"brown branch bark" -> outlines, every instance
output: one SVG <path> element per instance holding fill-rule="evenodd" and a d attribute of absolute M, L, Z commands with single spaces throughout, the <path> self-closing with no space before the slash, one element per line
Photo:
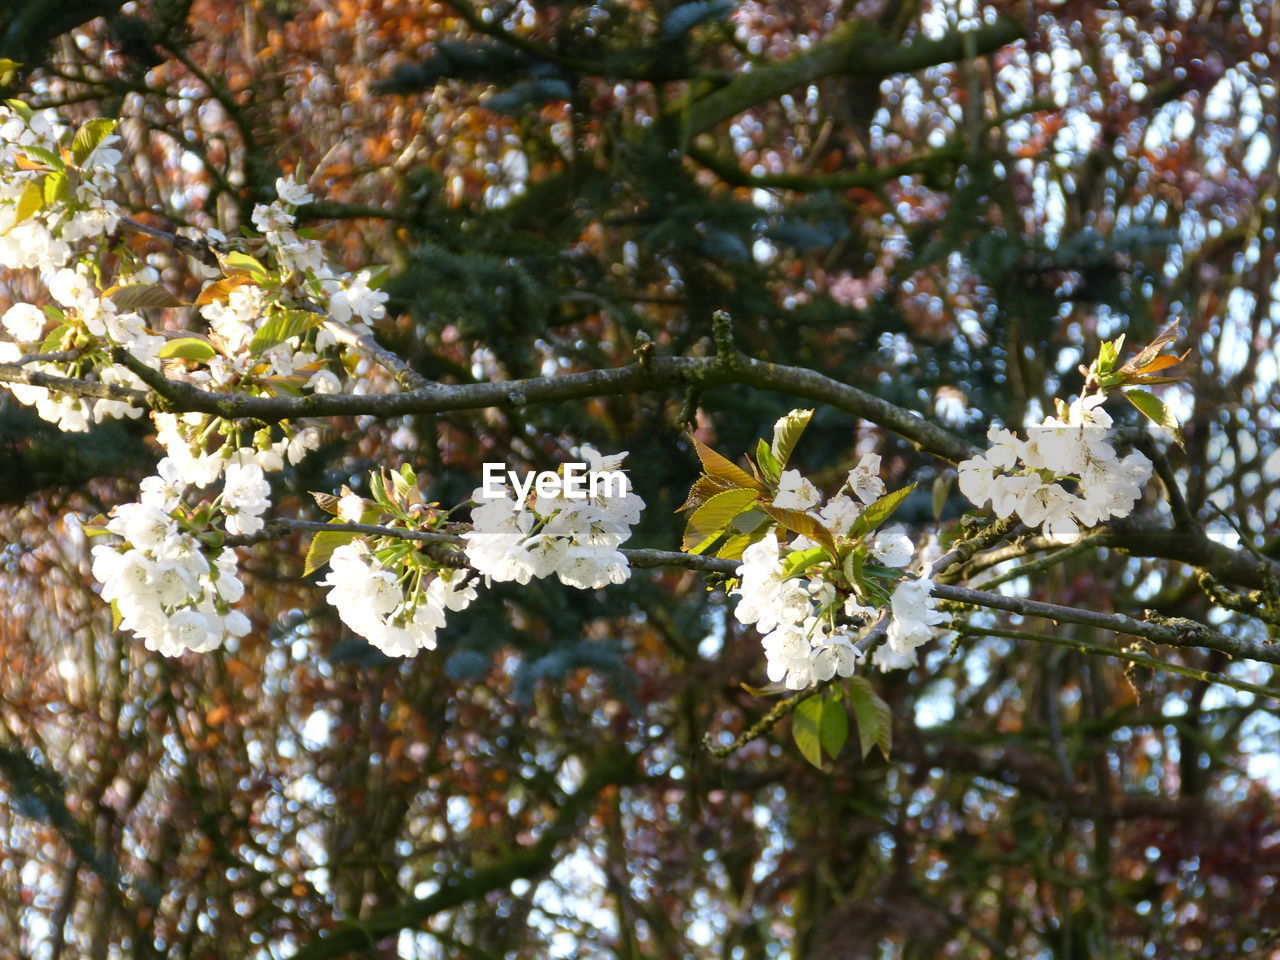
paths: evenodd
<path fill-rule="evenodd" d="M 303 946 L 293 956 L 293 960 L 322 960 L 326 958 L 347 956 L 353 951 L 375 946 L 383 939 L 404 929 L 417 927 L 430 918 L 448 909 L 480 899 L 490 892 L 508 887 L 515 880 L 537 877 L 554 867 L 556 852 L 561 843 L 570 838 L 589 817 L 593 807 L 606 787 L 633 784 L 639 777 L 634 756 L 623 749 L 606 749 L 588 770 L 579 788 L 564 801 L 558 814 L 531 846 L 519 850 L 494 865 L 446 879 L 437 893 L 410 901 L 361 919 L 348 922 Z"/>

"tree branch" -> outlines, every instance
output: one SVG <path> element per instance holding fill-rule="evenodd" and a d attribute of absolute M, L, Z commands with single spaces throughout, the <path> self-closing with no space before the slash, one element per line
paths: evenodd
<path fill-rule="evenodd" d="M 839 75 L 877 79 L 965 59 L 967 47 L 974 57 L 989 54 L 1026 35 L 1023 25 L 1006 16 L 969 33 L 955 30 L 935 40 L 918 37 L 909 44 L 890 42 L 877 30 L 861 19 L 848 22 L 814 45 L 775 64 L 739 74 L 730 83 L 692 103 L 678 103 L 671 109 L 684 117 L 688 136 L 704 132 L 756 105 L 827 76 Z"/>
<path fill-rule="evenodd" d="M 1195 621 L 1184 618 L 1158 618 L 1148 610 L 1148 620 L 1139 620 L 1117 613 L 1104 613 L 948 585 L 935 584 L 932 592 L 935 597 L 964 604 L 1002 610 L 1024 616 L 1039 617 L 1065 623 L 1074 623 L 1147 639 L 1163 645 L 1214 649 L 1235 657 L 1280 664 L 1280 644 L 1256 644 L 1223 634 Z"/>
<path fill-rule="evenodd" d="M 705 389 L 734 383 L 793 396 L 841 409 L 892 431 L 925 452 L 954 463 L 977 454 L 979 449 L 915 412 L 808 369 L 776 364 L 743 356 L 728 365 L 717 358 L 654 357 L 624 367 L 521 380 L 446 385 L 432 383 L 394 394 L 318 394 L 301 397 L 261 397 L 203 391 L 185 382 L 170 380 L 118 348 L 112 356 L 151 388 L 164 402 L 149 401 L 142 391 L 27 372 L 12 364 L 0 364 L 0 381 L 51 387 L 72 395 L 104 397 L 176 412 L 200 412 L 230 419 L 251 418 L 266 422 L 319 417 L 366 415 L 387 418 L 405 415 L 553 403 L 602 396 L 641 393 L 668 387 Z"/>
<path fill-rule="evenodd" d="M 557 846 L 576 832 L 589 815 L 592 806 L 606 786 L 633 784 L 639 777 L 634 756 L 622 748 L 604 749 L 585 776 L 580 787 L 563 802 L 557 815 L 531 846 L 518 850 L 494 865 L 469 872 L 460 872 L 445 880 L 437 892 L 345 924 L 304 946 L 294 954 L 292 960 L 316 960 L 345 956 L 354 951 L 376 946 L 379 941 L 404 929 L 417 927 L 440 912 L 480 899 L 490 892 L 508 887 L 516 880 L 534 877 L 554 867 Z"/>

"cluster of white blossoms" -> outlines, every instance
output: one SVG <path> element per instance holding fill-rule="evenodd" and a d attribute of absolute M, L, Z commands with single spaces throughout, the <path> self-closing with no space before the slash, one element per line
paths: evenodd
<path fill-rule="evenodd" d="M 1141 487 L 1151 478 L 1151 460 L 1135 450 L 1122 459 L 1106 438 L 1113 419 L 1100 407 L 1107 397 L 1102 392 L 1059 406 L 1059 416 L 1046 418 L 1041 425 L 1031 428 L 1023 441 L 1010 431 L 992 426 L 987 433 L 992 446 L 985 454 L 960 462 L 958 484 L 962 493 L 980 508 L 989 502 L 997 516 L 1004 518 L 1015 515 L 1029 527 L 1042 527 L 1051 538 L 1068 543 L 1078 538 L 1081 527 L 1092 527 L 1108 518 L 1127 516 L 1141 495 Z M 1061 480 L 1073 481 L 1073 491 L 1062 485 Z"/>
<path fill-rule="evenodd" d="M 118 310 L 109 297 L 100 296 L 84 273 L 68 268 L 59 268 L 48 280 L 49 291 L 58 305 L 42 308 L 26 303 L 13 304 L 0 319 L 0 324 L 12 339 L 0 341 L 0 363 L 17 363 L 25 356 L 52 351 L 74 350 L 77 355 L 69 361 L 33 361 L 24 365 L 27 370 L 135 388 L 145 386 L 129 369 L 105 362 L 106 351 L 113 346 L 124 347 L 145 366 L 159 370 L 161 363 L 158 353 L 165 340 L 149 331 L 138 312 Z M 107 398 L 80 397 L 23 384 L 12 384 L 8 386 L 17 401 L 34 407 L 38 416 L 69 432 L 86 432 L 92 424 L 119 417 L 140 417 L 143 410 L 130 404 Z"/>
<path fill-rule="evenodd" d="M 592 474 L 611 473 L 620 483 L 572 497 L 564 484 L 554 493 L 537 492 L 523 505 L 506 491 L 502 497 L 487 496 L 483 486 L 473 491 L 472 530 L 463 534 L 467 559 L 476 571 L 491 581 L 515 581 L 524 585 L 532 579 L 556 575 L 563 584 L 581 589 L 593 589 L 626 581 L 630 574 L 629 563 L 618 547 L 628 539 L 645 503 L 631 488 L 630 479 L 619 468 L 627 452 L 605 457 L 585 445 L 580 451 Z"/>
<path fill-rule="evenodd" d="M 55 305 L 13 304 L 0 319 L 9 340 L 0 341 L 0 363 L 14 363 L 31 354 L 74 351 L 77 356 L 63 363 L 32 361 L 25 367 L 33 372 L 98 380 L 102 383 L 138 387 L 142 384 L 129 370 L 106 363 L 106 348 L 123 346 L 149 367 L 159 368 L 156 352 L 163 341 L 149 332 L 137 312 L 118 310 L 114 302 L 98 294 L 85 269 L 74 262 L 87 243 L 98 241 L 118 228 L 120 209 L 109 195 L 116 185 L 116 170 L 121 161 L 113 121 L 98 120 L 87 123 L 66 151 L 61 143 L 67 132 L 50 112 L 33 112 L 13 100 L 0 108 L 0 268 L 36 270 L 44 279 Z M 42 387 L 15 385 L 11 389 L 18 401 L 35 407 L 37 414 L 67 431 L 83 431 L 107 417 L 140 416 L 140 409 L 114 400 L 81 398 L 52 393 Z M 147 278 L 134 276 L 130 282 L 145 282 Z"/>
<path fill-rule="evenodd" d="M 368 269 L 352 273 L 339 270 L 327 259 L 319 241 L 302 237 L 295 231 L 297 207 L 313 202 L 314 198 L 307 187 L 289 175 L 276 180 L 277 202 L 256 205 L 252 214 L 253 225 L 263 234 L 283 269 L 301 276 L 309 293 L 325 305 L 329 316 L 341 324 L 348 324 L 363 332 L 367 332 L 367 325 L 384 316 L 387 293 L 369 286 L 374 272 Z"/>
<path fill-rule="evenodd" d="M 864 655 L 854 644 L 857 638 L 855 626 L 836 625 L 837 590 L 819 575 L 789 578 L 784 575 L 781 548 L 773 530 L 763 539 L 745 549 L 738 572 L 740 600 L 734 614 L 741 623 L 754 625 L 763 635 L 762 644 L 767 660 L 767 673 L 771 681 L 784 683 L 789 690 L 805 689 L 820 680 L 851 676 Z"/>
<path fill-rule="evenodd" d="M 72 243 L 107 236 L 115 230 L 121 216 L 119 206 L 109 197 L 117 183 L 116 170 L 121 160 L 112 120 L 89 121 L 71 147 L 72 166 L 62 156 L 65 128 L 51 111 L 34 112 L 12 99 L 0 107 L 0 266 L 12 269 L 32 268 L 48 274 L 65 267 L 73 255 Z"/>
<path fill-rule="evenodd" d="M 371 361 L 356 350 L 357 338 L 385 313 L 386 294 L 372 287 L 372 271 L 349 273 L 330 263 L 319 243 L 295 232 L 295 208 L 314 199 L 292 176 L 276 180 L 278 201 L 256 207 L 252 218 L 263 238 L 232 241 L 215 229 L 196 236 L 218 253 L 219 268 L 191 262 L 206 284 L 192 306 L 208 326 L 204 334 L 151 328 L 144 310 L 182 306 L 160 283 L 160 274 L 120 248 L 121 270 L 112 283 L 102 277 L 100 249 L 123 224 L 122 211 L 111 196 L 119 187 L 120 154 L 114 120 L 93 120 L 72 133 L 49 111 L 33 111 L 15 100 L 0 108 L 0 268 L 32 272 L 48 290 L 48 304 L 15 303 L 0 314 L 0 364 L 20 365 L 23 371 L 140 390 L 147 385 L 114 355 L 121 348 L 139 365 L 206 390 L 265 396 L 369 392 Z M 95 547 L 93 571 L 125 626 L 164 654 L 210 649 L 247 629 L 248 619 L 228 608 L 241 597 L 234 550 L 218 547 L 224 536 L 251 535 L 261 530 L 270 492 L 264 474 L 298 462 L 322 442 L 318 427 L 298 421 L 244 435 L 244 425 L 206 414 L 150 413 L 164 454 L 156 475 L 144 481 L 142 501 L 118 506 L 103 531 L 123 537 L 124 543 Z M 84 431 L 110 417 L 140 417 L 143 409 L 110 397 L 91 398 L 24 383 L 5 383 L 15 398 L 64 431 Z M 210 493 L 195 507 L 184 499 L 193 488 Z"/>
<path fill-rule="evenodd" d="M 124 544 L 99 544 L 92 549 L 92 573 L 102 584 L 102 597 L 113 604 L 122 626 L 142 639 L 148 648 L 174 657 L 186 650 L 202 652 L 220 647 L 228 637 L 243 637 L 251 627 L 246 615 L 230 607 L 241 599 L 245 588 L 236 575 L 237 563 L 234 549 L 210 547 L 204 535 L 214 530 L 231 535 L 253 533 L 261 529 L 270 491 L 260 466 L 234 462 L 227 467 L 223 489 L 215 499 L 192 511 L 185 503 L 188 484 L 173 461 L 166 457 L 159 462 L 156 474 L 142 481 L 140 501 L 116 506 L 104 532 L 122 537 Z"/>
<path fill-rule="evenodd" d="M 278 201 L 256 207 L 252 218 L 263 239 L 231 242 L 219 230 L 206 230 L 198 238 L 220 252 L 221 268 L 192 262 L 209 282 L 195 303 L 209 333 L 175 336 L 149 328 L 141 310 L 181 305 L 159 283 L 159 275 L 152 267 L 132 267 L 131 253 L 121 256 L 126 269 L 109 288 L 98 276 L 98 249 L 122 225 L 121 211 L 110 195 L 117 187 L 121 159 L 114 121 L 92 120 L 73 135 L 48 111 L 35 112 L 15 101 L 0 107 L 0 268 L 34 271 L 43 281 L 53 302 L 43 307 L 30 303 L 15 303 L 0 318 L 6 339 L 0 339 L 0 363 L 22 364 L 27 371 L 141 389 L 145 385 L 127 367 L 113 362 L 112 348 L 123 348 L 138 363 L 204 389 L 271 395 L 306 393 L 367 392 L 369 363 L 336 339 L 333 323 L 358 335 L 370 332 L 367 325 L 384 316 L 386 294 L 371 287 L 372 271 L 344 272 L 327 259 L 320 244 L 295 232 L 295 208 L 314 199 L 292 176 L 276 179 Z M 141 416 L 142 410 L 120 400 L 76 397 L 40 386 L 11 385 L 14 396 L 65 431 L 82 431 L 108 417 Z M 266 264 L 244 251 L 255 250 Z"/>
<path fill-rule="evenodd" d="M 319 583 L 330 588 L 326 598 L 348 627 L 390 656 L 410 656 L 423 649 L 435 649 L 437 631 L 444 625 L 446 612 L 464 610 L 476 598 L 476 587 L 470 572 L 446 569 L 436 570 L 430 580 L 424 583 L 427 572 L 421 568 L 412 568 L 404 574 L 398 573 L 395 565 L 384 566 L 362 541 L 336 547 L 331 557 L 329 576 Z M 407 592 L 401 585 L 404 580 L 410 581 Z"/>
<path fill-rule="evenodd" d="M 844 582 L 838 590 L 839 567 L 811 536 L 799 535 L 783 546 L 773 528 L 767 534 L 744 550 L 738 572 L 736 619 L 761 631 L 769 679 L 797 691 L 818 682 L 852 675 L 865 655 L 858 642 L 878 620 L 883 588 Z M 855 533 L 855 524 L 866 509 L 886 494 L 878 455 L 868 454 L 852 469 L 840 491 L 825 503 L 816 487 L 796 470 L 782 471 L 772 507 L 803 512 L 823 526 L 839 549 L 857 558 L 862 566 L 869 561 L 883 565 L 882 575 L 897 579 L 919 552 L 901 525 Z M 936 609 L 928 579 L 899 579 L 890 595 L 887 641 L 873 650 L 871 663 L 885 671 L 915 664 L 917 648 L 941 633 L 937 626 L 947 618 Z M 787 558 L 802 552 L 817 553 L 821 559 L 808 565 L 790 563 Z"/>
<path fill-rule="evenodd" d="M 153 372 L 205 391 L 267 397 L 369 392 L 376 386 L 366 338 L 386 307 L 373 270 L 344 271 L 327 258 L 319 242 L 297 231 L 297 209 L 315 198 L 293 175 L 276 179 L 276 201 L 256 206 L 243 239 L 209 229 L 193 236 L 210 254 L 191 268 L 206 282 L 193 304 L 183 304 L 160 283 L 160 274 L 123 245 L 111 247 L 121 271 L 111 282 L 102 276 L 105 248 L 119 228 L 164 234 L 126 219 L 111 195 L 119 186 L 116 121 L 92 120 L 73 133 L 48 113 L 9 100 L 0 110 L 0 269 L 27 271 L 44 282 L 49 303 L 15 303 L 0 314 L 0 363 L 8 380 L 35 373 L 96 384 L 93 398 L 24 383 L 6 384 L 17 399 L 66 431 L 84 431 L 108 417 L 140 417 L 125 391 L 145 388 Z M 772 445 L 761 440 L 750 473 L 698 444 L 706 474 L 690 493 L 686 550 L 738 559 L 735 617 L 760 631 L 770 680 L 794 691 L 853 673 L 867 656 L 881 671 L 912 666 L 922 645 L 942 634 L 947 619 L 932 597 L 937 541 L 918 548 L 902 525 L 882 527 L 912 488 L 887 494 L 877 454 L 863 456 L 830 500 L 788 460 L 813 411 L 793 411 L 776 424 Z M 481 585 L 554 576 L 569 587 L 595 589 L 627 580 L 631 568 L 621 548 L 645 506 L 620 468 L 626 452 L 606 457 L 584 446 L 589 475 L 609 475 L 602 489 L 578 492 L 569 482 L 516 497 L 476 488 L 471 527 L 460 536 L 471 572 L 399 535 L 450 530 L 448 515 L 424 503 L 411 468 L 371 478 L 372 503 L 344 488 L 344 496 L 316 495 L 340 527 L 317 534 L 308 553 L 308 571 L 328 563 L 327 598 L 347 626 L 391 656 L 433 649 L 448 612 L 466 609 Z M 318 427 L 299 420 L 264 427 L 205 413 L 150 412 L 164 457 L 141 486 L 140 500 L 115 507 L 105 525 L 88 531 L 120 538 L 92 548 L 92 571 L 122 626 L 165 655 L 211 650 L 248 633 L 233 537 L 250 544 L 263 530 L 271 492 L 266 474 L 297 464 L 322 441 Z M 1140 452 L 1121 458 L 1105 437 L 1111 422 L 1101 393 L 1062 404 L 1024 439 L 992 426 L 989 451 L 959 464 L 959 488 L 971 501 L 1067 541 L 1107 518 L 1129 515 L 1153 466 Z M 1103 344 L 1085 390 L 1164 381 L 1153 375 L 1179 361 L 1157 356 L 1169 332 L 1117 370 L 1121 340 Z M 197 313 L 204 332 L 152 328 L 144 311 L 188 307 L 187 321 Z M 1129 399 L 1157 423 L 1164 417 L 1158 400 L 1129 392 Z"/>

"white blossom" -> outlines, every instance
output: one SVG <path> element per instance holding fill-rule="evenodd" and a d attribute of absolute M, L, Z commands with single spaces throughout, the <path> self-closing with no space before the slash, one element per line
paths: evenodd
<path fill-rule="evenodd" d="M 644 503 L 625 480 L 623 492 L 602 489 L 581 499 L 569 498 L 562 490 L 553 496 L 539 493 L 521 507 L 505 490 L 501 497 L 487 497 L 482 486 L 473 491 L 472 530 L 463 533 L 467 558 L 475 569 L 489 580 L 525 583 L 532 579 L 556 575 L 564 584 L 581 589 L 594 589 L 623 582 L 630 576 L 629 564 L 618 547 L 630 537 L 631 527 L 638 522 Z M 594 449 L 584 446 L 581 451 L 593 470 L 617 470 L 626 453 L 603 458 Z"/>
<path fill-rule="evenodd" d="M 773 502 L 774 507 L 805 512 L 821 503 L 821 496 L 814 485 L 797 470 L 784 470 L 779 480 L 778 492 Z"/>
<path fill-rule="evenodd" d="M 1079 537 L 1081 526 L 1090 527 L 1110 518 L 1129 515 L 1150 475 L 1151 463 L 1140 453 L 1131 453 L 1122 462 L 1105 436 L 1113 421 L 1103 408 L 1105 394 L 1094 394 L 1060 406 L 1061 417 L 1048 417 L 1030 431 L 1027 441 L 1022 441 L 1009 431 L 992 426 L 987 435 L 992 446 L 982 455 L 963 460 L 958 466 L 959 490 L 979 507 L 989 504 L 999 518 L 1015 516 L 1030 527 L 1040 527 L 1053 539 L 1067 543 Z"/>
<path fill-rule="evenodd" d="M 275 187 L 278 198 L 284 203 L 295 207 L 310 203 L 314 199 L 306 184 L 298 182 L 293 175 L 276 178 Z"/>
<path fill-rule="evenodd" d="M 261 516 L 269 504 L 270 486 L 266 481 L 261 468 L 256 463 L 247 465 L 233 463 L 226 468 L 222 498 L 223 508 L 227 515 L 226 524 L 228 532 L 234 534 L 254 534 L 263 528 Z"/>
<path fill-rule="evenodd" d="M 329 587 L 327 598 L 347 626 L 390 656 L 409 656 L 423 649 L 435 649 L 437 631 L 444 626 L 446 610 L 464 610 L 477 595 L 469 572 L 442 570 L 423 588 L 406 597 L 394 571 L 382 567 L 361 541 L 337 547 L 330 559 L 330 575 L 319 583 Z"/>
<path fill-rule="evenodd" d="M 881 467 L 881 457 L 877 454 L 866 454 L 848 474 L 847 483 L 854 495 L 865 504 L 870 504 L 885 494 L 886 489 L 884 481 L 879 475 Z"/>
<path fill-rule="evenodd" d="M 372 274 L 367 269 L 347 278 L 345 286 L 337 286 L 330 295 L 329 304 L 329 312 L 334 319 L 342 323 L 350 323 L 353 317 L 366 323 L 370 323 L 385 316 L 385 303 L 389 296 L 386 292 L 372 288 L 367 284 Z"/>
<path fill-rule="evenodd" d="M 27 303 L 17 303 L 7 310 L 0 322 L 15 340 L 22 343 L 39 342 L 48 318 L 38 306 Z"/>
<path fill-rule="evenodd" d="M 887 567 L 905 567 L 910 561 L 915 552 L 915 547 L 902 526 L 895 525 L 877 532 L 871 546 L 871 553 Z"/>

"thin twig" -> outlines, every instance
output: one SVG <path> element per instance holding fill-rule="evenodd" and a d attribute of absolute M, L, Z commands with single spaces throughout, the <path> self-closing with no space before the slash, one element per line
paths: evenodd
<path fill-rule="evenodd" d="M 1096 627 L 1110 632 L 1144 638 L 1165 645 L 1214 649 L 1232 656 L 1280 664 L 1280 644 L 1256 644 L 1223 634 L 1199 622 L 1185 618 L 1163 618 L 1150 611 L 1145 612 L 1148 619 L 1140 620 L 1117 613 L 1105 613 L 949 585 L 935 584 L 932 594 L 939 599 L 1000 610 L 1026 616 Z"/>
<path fill-rule="evenodd" d="M 218 266 L 216 252 L 219 246 L 211 241 L 197 241 L 160 228 L 154 227 L 131 218 L 120 218 L 119 226 L 132 232 L 142 234 L 164 242 L 180 252 L 191 256 L 210 266 Z"/>
<path fill-rule="evenodd" d="M 1220 684 L 1237 690 L 1280 701 L 1280 691 L 1265 687 L 1232 677 L 1202 669 L 1163 661 L 1131 648 L 1110 647 L 1078 639 L 1029 630 L 1021 630 L 993 627 L 974 627 L 962 625 L 955 629 L 962 634 L 975 637 L 991 637 L 1042 642 L 1092 655 L 1106 656 L 1204 682 Z"/>

